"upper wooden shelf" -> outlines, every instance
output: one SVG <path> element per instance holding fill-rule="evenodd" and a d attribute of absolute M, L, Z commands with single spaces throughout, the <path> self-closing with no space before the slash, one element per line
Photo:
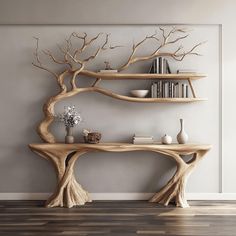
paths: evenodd
<path fill-rule="evenodd" d="M 137 80 L 156 79 L 161 79 L 166 80 L 164 79 L 177 80 L 188 80 L 186 79 L 194 80 L 203 78 L 207 76 L 206 74 L 199 74 L 195 73 L 191 74 L 190 73 L 184 74 L 144 74 L 136 73 L 138 74 L 132 73 L 134 74 L 116 73 L 104 73 L 98 72 L 82 71 L 81 74 L 84 75 L 95 78 L 98 78 L 106 80 L 125 80 L 132 79 Z"/>

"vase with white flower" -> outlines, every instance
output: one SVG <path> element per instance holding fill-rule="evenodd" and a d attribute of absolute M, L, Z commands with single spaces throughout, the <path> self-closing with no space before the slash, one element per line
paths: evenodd
<path fill-rule="evenodd" d="M 80 114 L 76 111 L 75 106 L 65 106 L 64 108 L 64 112 L 61 114 L 59 114 L 59 120 L 63 122 L 65 126 L 66 130 L 65 143 L 71 144 L 69 143 L 74 143 L 73 128 L 77 125 L 79 125 L 82 119 Z"/>

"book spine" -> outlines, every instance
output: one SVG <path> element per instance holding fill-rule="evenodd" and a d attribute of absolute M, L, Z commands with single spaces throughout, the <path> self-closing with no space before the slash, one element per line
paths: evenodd
<path fill-rule="evenodd" d="M 163 81 L 161 79 L 160 81 L 160 92 L 159 96 L 161 99 L 162 95 L 162 85 Z"/>
<path fill-rule="evenodd" d="M 188 86 L 187 84 L 185 87 L 186 88 L 185 91 L 186 89 L 185 94 L 186 96 L 184 97 L 188 98 L 189 97 Z"/>
<path fill-rule="evenodd" d="M 189 96 L 189 89 L 188 85 L 183 83 L 181 86 L 182 90 L 181 88 L 181 97 L 184 98 L 188 98 Z"/>
<path fill-rule="evenodd" d="M 171 71 L 168 60 L 166 60 L 166 65 L 167 69 L 166 73 L 171 74 Z"/>
<path fill-rule="evenodd" d="M 184 91 L 184 84 L 181 84 L 181 96 L 183 99 L 185 94 Z"/>
<path fill-rule="evenodd" d="M 165 82 L 165 97 L 168 97 L 168 82 Z"/>
<path fill-rule="evenodd" d="M 171 95 L 171 82 L 168 82 L 168 96 L 170 99 Z"/>
<path fill-rule="evenodd" d="M 162 98 L 165 98 L 166 94 L 165 93 L 165 86 L 166 82 L 164 81 L 162 81 Z"/>
<path fill-rule="evenodd" d="M 175 97 L 178 98 L 179 96 L 179 83 L 177 81 L 175 84 Z"/>
<path fill-rule="evenodd" d="M 167 72 L 167 61 L 164 57 L 163 62 L 163 74 L 166 74 Z"/>
<path fill-rule="evenodd" d="M 159 74 L 163 74 L 164 73 L 163 70 L 163 57 L 159 57 Z"/>
<path fill-rule="evenodd" d="M 154 83 L 154 98 L 157 98 L 157 83 Z"/>
<path fill-rule="evenodd" d="M 156 68 L 156 59 L 157 61 L 156 57 L 153 62 L 153 73 L 156 73 L 157 69 Z"/>
<path fill-rule="evenodd" d="M 151 88 L 151 98 L 155 97 L 154 96 L 154 83 L 152 83 Z"/>
<path fill-rule="evenodd" d="M 155 58 L 155 73 L 159 73 L 159 59 L 157 58 Z"/>
<path fill-rule="evenodd" d="M 162 84 L 160 82 L 162 81 L 158 81 L 157 84 L 157 98 L 160 98 L 161 96 L 160 92 L 161 93 L 160 85 Z"/>

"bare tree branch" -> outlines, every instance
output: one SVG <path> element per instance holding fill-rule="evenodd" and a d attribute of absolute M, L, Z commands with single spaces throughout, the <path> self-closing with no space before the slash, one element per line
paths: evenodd
<path fill-rule="evenodd" d="M 99 36 L 103 34 L 104 33 L 99 33 L 94 37 L 89 40 L 87 40 L 87 35 L 88 37 L 87 33 L 84 33 L 84 36 L 81 36 L 74 32 L 73 31 L 72 36 L 76 38 L 84 40 L 83 41 L 83 43 L 81 47 L 76 49 L 73 55 L 74 58 L 76 59 L 78 55 L 79 54 L 81 53 L 89 46 L 95 41 L 99 38 Z"/>
<path fill-rule="evenodd" d="M 147 36 L 142 40 L 136 44 L 133 44 L 132 51 L 129 57 L 125 63 L 117 70 L 121 71 L 127 68 L 132 64 L 141 61 L 152 59 L 159 56 L 167 56 L 171 57 L 176 60 L 182 60 L 188 55 L 201 55 L 193 51 L 197 48 L 204 43 L 200 43 L 196 45 L 190 50 L 185 53 L 185 52 L 180 53 L 180 50 L 184 49 L 183 48 L 182 46 L 179 46 L 176 52 L 170 53 L 160 52 L 168 45 L 173 45 L 183 40 L 189 36 L 190 35 L 186 34 L 187 30 L 185 29 L 173 27 L 169 32 L 165 32 L 167 31 L 162 27 L 159 27 L 162 36 L 162 40 L 156 37 L 156 33 L 150 36 Z M 135 56 L 136 53 L 138 48 L 142 46 L 146 41 L 151 39 L 155 39 L 158 43 L 157 47 L 151 54 L 143 56 Z M 172 37 L 179 33 L 185 35 L 181 36 L 178 36 L 174 38 Z"/>
<path fill-rule="evenodd" d="M 34 66 L 44 70 L 50 73 L 57 79 L 58 76 L 57 73 L 56 73 L 48 68 L 42 64 L 40 59 L 39 52 L 39 39 L 40 38 L 34 37 L 36 40 L 36 48 L 34 54 L 37 63 L 34 63 L 33 61 L 32 65 L 34 65 Z"/>
<path fill-rule="evenodd" d="M 51 58 L 53 61 L 54 62 L 58 64 L 66 64 L 67 62 L 66 61 L 62 61 L 55 58 L 55 57 L 51 52 L 50 50 L 42 50 L 43 53 Z"/>
<path fill-rule="evenodd" d="M 109 40 L 109 36 L 111 35 L 107 34 L 106 35 L 105 40 L 101 47 L 100 47 L 96 50 L 95 54 L 94 54 L 83 60 L 83 62 L 88 62 L 92 60 L 98 56 L 100 52 L 108 49 L 115 49 L 123 46 L 111 46 L 107 47 Z"/>
<path fill-rule="evenodd" d="M 201 42 L 192 47 L 189 51 L 180 53 L 179 52 L 182 48 L 182 47 L 177 49 L 177 50 L 170 56 L 174 59 L 178 61 L 182 61 L 187 55 L 194 55 L 201 56 L 201 54 L 194 52 L 196 48 L 197 48 L 202 45 L 206 43 L 207 42 Z"/>

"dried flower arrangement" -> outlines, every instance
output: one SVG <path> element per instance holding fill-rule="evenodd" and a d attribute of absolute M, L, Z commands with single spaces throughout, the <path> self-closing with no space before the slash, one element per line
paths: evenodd
<path fill-rule="evenodd" d="M 82 120 L 81 115 L 76 111 L 75 106 L 65 106 L 64 108 L 64 112 L 58 115 L 59 120 L 64 123 L 65 126 L 68 127 L 73 127 L 79 124 Z"/>

